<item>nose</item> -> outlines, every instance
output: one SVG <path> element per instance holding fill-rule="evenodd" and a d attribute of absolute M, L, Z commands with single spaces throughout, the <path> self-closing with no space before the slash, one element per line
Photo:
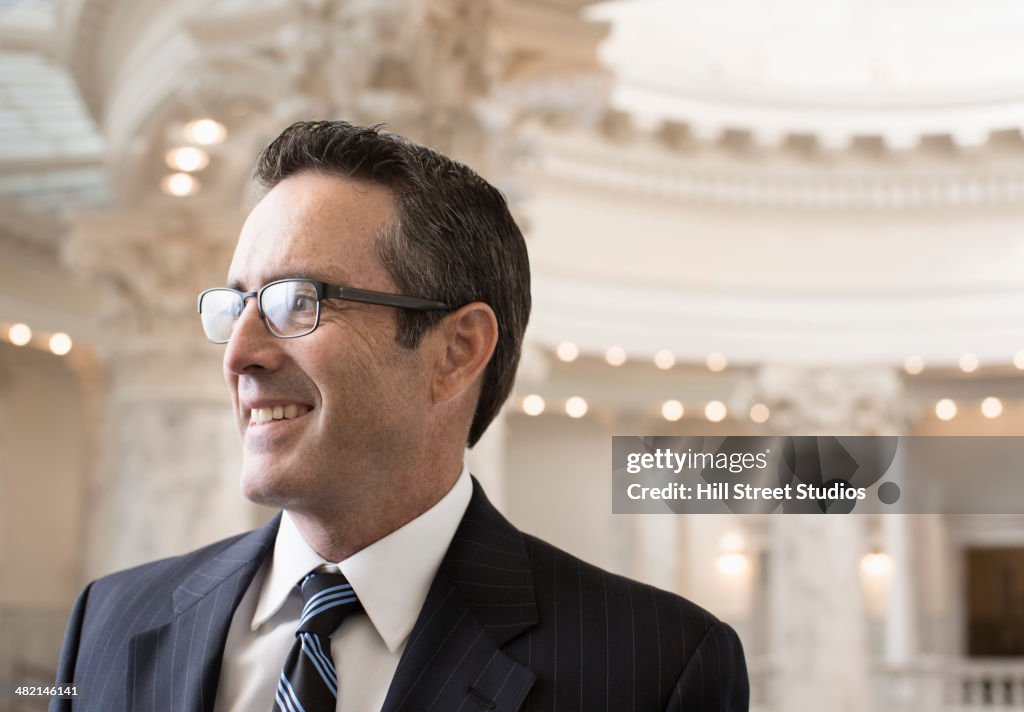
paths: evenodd
<path fill-rule="evenodd" d="M 279 368 L 283 355 L 282 340 L 273 336 L 260 316 L 255 297 L 246 300 L 241 314 L 234 325 L 231 337 L 226 346 L 224 357 L 224 369 L 226 375 L 250 375 L 262 371 L 273 371 Z"/>

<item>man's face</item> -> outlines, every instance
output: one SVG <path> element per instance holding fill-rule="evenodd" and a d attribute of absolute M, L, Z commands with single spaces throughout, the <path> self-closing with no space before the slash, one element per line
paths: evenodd
<path fill-rule="evenodd" d="M 292 340 L 273 337 L 257 313 L 256 299 L 249 299 L 226 348 L 223 366 L 243 440 L 242 488 L 247 497 L 262 504 L 293 509 L 330 507 L 332 498 L 358 496 L 360 488 L 382 486 L 387 475 L 412 464 L 402 460 L 418 436 L 429 402 L 429 369 L 420 351 L 401 348 L 396 342 L 396 313 L 392 308 L 334 300 L 323 301 L 319 325 L 313 333 Z M 394 293 L 398 291 L 373 249 L 374 236 L 393 217 L 394 201 L 387 188 L 314 173 L 302 173 L 283 180 L 262 199 L 245 221 L 229 272 L 229 286 L 252 292 L 275 279 L 305 277 L 334 284 Z M 280 407 L 283 418 L 259 423 L 253 409 Z"/>

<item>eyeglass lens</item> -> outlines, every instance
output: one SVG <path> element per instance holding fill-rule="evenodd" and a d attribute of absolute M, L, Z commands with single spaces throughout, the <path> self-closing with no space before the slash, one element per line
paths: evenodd
<path fill-rule="evenodd" d="M 215 342 L 222 343 L 229 340 L 235 322 L 241 314 L 243 304 L 241 296 L 236 291 L 225 289 L 215 289 L 207 292 L 203 295 L 200 305 L 200 317 L 204 331 L 208 339 Z"/>
<path fill-rule="evenodd" d="M 276 335 L 288 337 L 302 335 L 311 332 L 316 325 L 318 307 L 318 298 L 316 288 L 312 283 L 303 281 L 285 281 L 272 284 L 263 291 L 261 305 L 269 327 Z"/>
<path fill-rule="evenodd" d="M 301 280 L 287 280 L 269 285 L 261 293 L 261 307 L 269 329 L 278 336 L 287 337 L 301 336 L 310 332 L 316 327 L 319 305 L 316 287 L 312 283 Z M 244 306 L 242 297 L 238 292 L 228 289 L 213 289 L 204 294 L 200 307 L 200 316 L 206 336 L 212 341 L 223 343 L 230 340 L 234 325 L 242 313 Z"/>

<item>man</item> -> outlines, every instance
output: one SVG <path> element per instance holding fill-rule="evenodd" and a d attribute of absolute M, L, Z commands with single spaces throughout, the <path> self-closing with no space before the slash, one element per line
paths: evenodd
<path fill-rule="evenodd" d="M 511 391 L 530 308 L 529 269 L 525 243 L 500 193 L 468 168 L 401 137 L 340 122 L 293 124 L 262 152 L 256 176 L 268 190 L 245 222 L 229 272 L 228 287 L 204 291 L 198 308 L 208 338 L 225 343 L 224 368 L 243 442 L 242 488 L 249 499 L 284 511 L 264 528 L 192 553 L 105 577 L 89 585 L 74 606 L 57 679 L 79 685 L 74 710 L 166 710 L 407 711 L 746 710 L 749 690 L 741 645 L 733 630 L 702 609 L 672 594 L 604 572 L 516 529 L 495 510 L 463 465 L 464 446 L 475 444 Z"/>

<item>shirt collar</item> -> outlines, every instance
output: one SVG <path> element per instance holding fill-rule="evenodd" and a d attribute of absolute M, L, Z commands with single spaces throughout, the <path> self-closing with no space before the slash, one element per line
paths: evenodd
<path fill-rule="evenodd" d="M 373 625 L 391 652 L 395 652 L 410 634 L 435 576 L 471 498 L 472 486 L 466 465 L 449 492 L 430 508 L 403 526 L 352 555 L 336 565 L 348 579 Z M 318 567 L 329 564 L 307 544 L 286 510 L 282 517 L 267 575 L 264 580 L 251 625 L 255 631 L 278 612 L 303 576 Z"/>

